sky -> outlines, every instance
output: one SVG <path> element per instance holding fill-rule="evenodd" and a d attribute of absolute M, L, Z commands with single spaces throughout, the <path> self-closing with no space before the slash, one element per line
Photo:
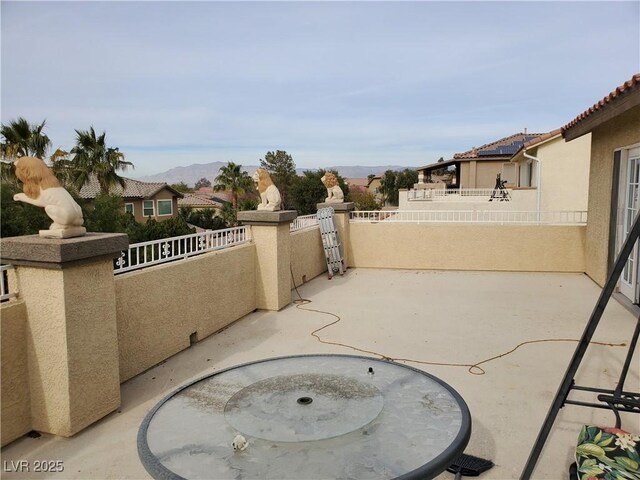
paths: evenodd
<path fill-rule="evenodd" d="M 74 145 L 75 129 L 105 131 L 108 146 L 118 147 L 137 168 L 126 176 L 136 177 L 163 172 L 173 167 L 217 161 L 256 165 L 268 150 L 287 150 L 299 168 L 318 168 L 335 165 L 425 165 L 520 131 L 545 132 L 560 128 L 640 70 L 640 2 L 482 2 L 382 2 L 126 2 L 15 2 L 1 1 L 1 120 L 3 125 L 20 116 L 35 124 L 46 120 L 46 132 L 55 148 L 71 149 Z"/>

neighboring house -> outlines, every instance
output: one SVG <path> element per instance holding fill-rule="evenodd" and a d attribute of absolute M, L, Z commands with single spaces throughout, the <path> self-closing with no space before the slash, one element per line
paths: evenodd
<path fill-rule="evenodd" d="M 601 286 L 605 284 L 619 250 L 640 208 L 640 72 L 563 127 L 562 134 L 566 141 L 572 141 L 591 133 L 591 151 L 589 185 L 588 216 L 586 231 L 586 273 Z M 639 313 L 640 287 L 638 263 L 640 259 L 637 242 L 618 285 L 620 296 Z"/>
<path fill-rule="evenodd" d="M 223 207 L 222 203 L 213 199 L 208 195 L 197 193 L 184 193 L 182 198 L 178 198 L 178 208 L 188 208 L 192 210 L 197 210 L 210 209 L 214 210 L 214 213 L 218 214 Z"/>
<path fill-rule="evenodd" d="M 514 186 L 516 182 L 515 165 L 510 163 L 510 158 L 524 143 L 533 140 L 543 134 L 529 134 L 525 132 L 515 134 L 470 150 L 466 152 L 454 154 L 453 159 L 431 164 L 417 168 L 419 180 L 419 184 L 427 183 L 433 172 L 452 166 L 455 167 L 455 178 L 448 188 L 469 189 L 491 189 L 495 186 L 497 174 L 501 174 L 502 180 L 507 180 L 507 186 Z"/>
<path fill-rule="evenodd" d="M 533 189 L 531 193 L 536 195 L 536 210 L 545 211 L 586 211 L 588 206 L 589 165 L 591 142 L 591 135 L 588 134 L 569 142 L 564 142 L 560 128 L 524 143 L 511 159 L 512 164 L 515 165 L 515 181 L 514 190 L 523 189 Z"/>
<path fill-rule="evenodd" d="M 379 190 L 381 184 L 382 176 L 374 176 L 369 179 L 367 185 L 367 189 L 374 197 L 377 201 L 381 201 L 383 197 Z"/>
<path fill-rule="evenodd" d="M 178 199 L 184 195 L 163 182 L 143 182 L 123 177 L 125 181 L 125 189 L 118 185 L 112 187 L 109 193 L 123 197 L 125 211 L 131 213 L 138 222 L 145 223 L 149 217 L 161 221 L 178 216 Z M 93 178 L 80 189 L 79 196 L 86 200 L 93 200 L 100 192 L 100 187 L 96 179 Z"/>

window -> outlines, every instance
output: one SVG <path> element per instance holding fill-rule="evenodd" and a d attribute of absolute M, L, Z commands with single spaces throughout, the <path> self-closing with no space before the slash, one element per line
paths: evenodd
<path fill-rule="evenodd" d="M 124 208 L 125 206 L 125 212 L 134 215 L 134 204 L 132 203 L 125 203 Z"/>
<path fill-rule="evenodd" d="M 172 201 L 173 200 L 170 199 L 166 200 L 157 200 L 158 210 L 158 214 L 159 216 L 166 215 L 172 215 Z"/>
<path fill-rule="evenodd" d="M 154 216 L 154 204 L 153 200 L 144 200 L 143 203 L 143 213 L 144 217 Z"/>

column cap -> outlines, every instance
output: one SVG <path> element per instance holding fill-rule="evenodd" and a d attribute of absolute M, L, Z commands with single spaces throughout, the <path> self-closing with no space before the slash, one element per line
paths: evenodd
<path fill-rule="evenodd" d="M 327 202 L 323 202 L 316 204 L 317 209 L 330 207 L 334 209 L 335 212 L 349 212 L 355 210 L 355 202 L 345 202 L 339 203 Z"/>
<path fill-rule="evenodd" d="M 4 262 L 20 266 L 28 266 L 52 269 L 59 269 L 104 260 L 113 259 L 119 257 L 122 250 L 127 250 L 129 245 L 128 235 L 121 233 L 88 233 L 84 236 L 64 239 L 50 238 L 44 238 L 37 235 L 32 235 L 2 238 L 1 243 L 1 258 Z"/>
<path fill-rule="evenodd" d="M 298 217 L 297 211 L 294 210 L 268 211 L 248 210 L 246 211 L 239 211 L 237 214 L 238 221 L 245 225 L 276 225 L 284 223 L 289 223 Z"/>

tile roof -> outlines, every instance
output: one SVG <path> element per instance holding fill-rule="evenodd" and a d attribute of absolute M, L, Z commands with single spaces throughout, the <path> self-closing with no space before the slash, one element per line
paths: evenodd
<path fill-rule="evenodd" d="M 151 197 L 164 188 L 167 188 L 180 198 L 182 194 L 174 190 L 164 182 L 143 182 L 136 180 L 123 177 L 125 181 L 125 186 L 124 190 L 119 184 L 112 186 L 109 193 L 127 198 L 139 198 L 143 199 Z M 91 177 L 89 181 L 82 187 L 79 193 L 80 198 L 91 199 L 96 197 L 100 192 L 100 187 L 96 177 Z"/>
<path fill-rule="evenodd" d="M 183 206 L 188 207 L 201 207 L 216 208 L 220 209 L 224 206 L 222 204 L 212 199 L 205 195 L 196 193 L 185 193 L 183 198 L 178 199 L 178 206 L 181 207 Z"/>
<path fill-rule="evenodd" d="M 607 105 L 615 101 L 621 97 L 627 94 L 632 90 L 639 87 L 640 81 L 640 73 L 636 73 L 630 80 L 628 80 L 614 90 L 601 100 L 579 115 L 567 124 L 561 129 L 563 133 L 567 130 L 573 127 L 594 113 L 602 109 Z"/>
<path fill-rule="evenodd" d="M 524 143 L 529 142 L 543 135 L 540 133 L 523 133 L 521 132 L 481 146 L 462 153 L 458 153 L 454 154 L 453 159 L 473 159 L 485 157 L 502 156 L 512 156 Z"/>
<path fill-rule="evenodd" d="M 561 132 L 561 129 L 556 129 L 552 131 L 544 134 L 540 136 L 526 142 L 521 145 L 511 158 L 513 162 L 515 158 L 521 152 L 542 143 L 554 138 L 560 136 Z"/>

